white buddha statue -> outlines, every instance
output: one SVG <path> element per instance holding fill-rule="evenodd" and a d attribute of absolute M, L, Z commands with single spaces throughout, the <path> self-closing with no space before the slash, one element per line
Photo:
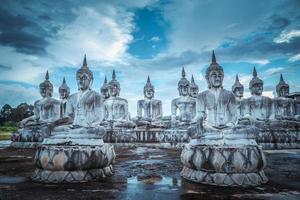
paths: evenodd
<path fill-rule="evenodd" d="M 63 81 L 62 85 L 59 88 L 59 93 L 61 102 L 60 109 L 60 117 L 63 118 L 65 116 L 67 103 L 68 98 L 70 94 L 70 89 L 66 83 L 65 77 L 64 76 Z"/>
<path fill-rule="evenodd" d="M 178 83 L 178 87 L 179 95 L 180 97 L 177 98 L 172 100 L 171 105 L 171 127 L 174 128 L 185 128 L 189 126 L 191 121 L 195 116 L 196 106 L 196 102 L 195 98 L 191 97 L 189 89 L 190 89 L 190 84 L 188 80 L 184 77 L 186 76 L 184 68 L 182 70 L 182 77 Z"/>
<path fill-rule="evenodd" d="M 154 99 L 154 92 L 155 94 L 154 86 L 151 84 L 150 77 L 148 76 L 146 85 L 144 87 L 144 99 L 138 101 L 137 104 L 137 126 L 144 126 L 149 128 L 153 128 L 164 127 L 164 126 L 161 120 L 162 116 L 162 104 L 161 100 Z"/>
<path fill-rule="evenodd" d="M 54 121 L 60 118 L 60 102 L 52 97 L 53 91 L 53 86 L 49 79 L 49 74 L 47 70 L 45 78 L 46 80 L 39 85 L 40 93 L 43 98 L 34 102 L 34 115 L 24 119 L 19 123 L 20 128 L 17 133 L 13 134 L 12 141 L 17 142 L 41 142 L 44 137 L 48 137 L 50 133 L 48 126 Z"/>
<path fill-rule="evenodd" d="M 106 75 L 102 86 L 100 90 L 101 95 L 103 96 L 104 100 L 108 99 L 110 97 L 109 92 L 109 86 L 108 85 Z"/>
<path fill-rule="evenodd" d="M 240 83 L 238 75 L 236 75 L 235 83 L 234 83 L 232 87 L 232 91 L 235 97 L 236 97 L 237 109 L 238 114 L 238 118 L 241 118 L 244 114 L 244 102 L 242 98 L 243 98 L 244 90 L 244 86 Z"/>
<path fill-rule="evenodd" d="M 195 82 L 193 75 L 192 76 L 190 86 L 190 96 L 194 98 L 197 98 L 199 92 L 199 88 L 197 84 Z"/>

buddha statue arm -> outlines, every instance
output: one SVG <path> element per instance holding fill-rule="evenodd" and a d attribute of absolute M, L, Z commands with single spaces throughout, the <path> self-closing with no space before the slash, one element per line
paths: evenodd
<path fill-rule="evenodd" d="M 177 110 L 176 99 L 174 99 L 173 101 L 172 99 L 171 106 L 171 126 L 174 127 L 175 127 L 176 123 L 176 116 Z"/>
<path fill-rule="evenodd" d="M 156 118 L 162 118 L 162 103 L 163 102 L 159 101 L 157 106 L 158 110 L 158 116 L 157 114 Z"/>
<path fill-rule="evenodd" d="M 228 106 L 228 110 L 230 115 L 231 115 L 231 120 L 228 122 L 226 124 L 227 127 L 232 127 L 236 125 L 237 121 L 237 118 L 238 114 L 237 116 L 238 111 L 237 106 L 237 102 L 235 97 L 234 94 L 231 94 Z"/>
<path fill-rule="evenodd" d="M 34 115 L 33 115 L 22 120 L 17 124 L 21 127 L 24 127 L 30 122 L 38 121 L 40 117 L 39 116 L 39 112 L 40 112 L 38 108 L 38 102 L 37 100 L 34 104 Z"/>
<path fill-rule="evenodd" d="M 204 98 L 202 94 L 200 94 L 197 96 L 196 105 L 196 115 L 192 121 L 192 123 L 199 123 L 200 121 L 202 122 L 206 117 L 206 113 L 205 109 L 206 109 Z"/>
<path fill-rule="evenodd" d="M 62 125 L 68 124 L 72 124 L 73 123 L 74 115 L 74 110 L 73 106 L 69 100 L 66 105 L 66 111 L 65 116 L 54 121 L 50 123 L 49 123 L 48 127 L 49 125 L 49 130 L 51 131 L 56 127 Z"/>
<path fill-rule="evenodd" d="M 142 118 L 142 104 L 141 106 L 142 102 L 140 99 L 137 103 L 137 117 L 138 119 Z"/>

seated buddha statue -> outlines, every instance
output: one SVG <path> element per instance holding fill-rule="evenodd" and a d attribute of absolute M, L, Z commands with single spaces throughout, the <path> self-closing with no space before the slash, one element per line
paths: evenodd
<path fill-rule="evenodd" d="M 120 83 L 116 80 L 116 76 L 115 71 L 114 69 L 112 75 L 112 80 L 108 83 L 109 93 L 109 98 L 105 100 L 104 104 L 105 110 L 105 118 L 103 124 L 106 127 L 115 128 L 113 127 L 126 129 L 129 128 L 134 128 L 136 125 L 131 121 L 130 120 L 130 115 L 128 111 L 128 102 L 126 99 L 119 97 L 120 91 Z"/>
<path fill-rule="evenodd" d="M 162 116 L 162 104 L 161 100 L 154 99 L 154 92 L 155 94 L 154 86 L 151 84 L 150 77 L 148 76 L 146 85 L 144 87 L 144 99 L 138 101 L 137 104 L 137 118 L 136 123 L 138 127 L 157 128 L 164 127 L 164 126 L 161 120 Z"/>
<path fill-rule="evenodd" d="M 63 81 L 62 85 L 59 88 L 59 93 L 61 102 L 60 109 L 60 117 L 62 118 L 64 117 L 66 112 L 67 100 L 69 96 L 70 92 L 70 89 L 66 83 L 65 77 L 64 76 Z"/>
<path fill-rule="evenodd" d="M 189 143 L 184 145 L 181 155 L 181 160 L 184 166 L 181 174 L 184 178 L 194 182 L 213 185 L 224 186 L 239 186 L 258 185 L 267 181 L 267 179 L 263 172 L 265 161 L 261 150 L 254 139 L 254 135 L 257 131 L 255 127 L 238 125 L 237 122 L 236 99 L 233 93 L 223 88 L 223 82 L 224 74 L 223 69 L 216 61 L 215 55 L 213 51 L 212 62 L 206 71 L 205 77 L 208 84 L 208 90 L 200 93 L 197 98 L 197 115 L 195 119 L 197 122 L 198 128 Z"/>
<path fill-rule="evenodd" d="M 263 81 L 259 78 L 257 76 L 257 72 L 255 67 L 254 66 L 253 73 L 253 77 L 249 84 L 249 88 L 252 96 L 244 100 L 245 109 L 243 117 L 239 120 L 240 125 L 241 124 L 253 124 L 259 127 L 264 127 L 269 120 L 270 117 L 272 113 L 272 99 L 268 97 L 262 96 L 263 88 Z"/>
<path fill-rule="evenodd" d="M 178 83 L 178 85 L 179 97 L 172 100 L 171 105 L 171 127 L 174 128 L 185 128 L 189 126 L 191 121 L 195 117 L 196 109 L 196 102 L 195 98 L 191 97 L 190 94 L 190 82 L 184 77 L 186 76 L 184 68 L 182 70 L 182 77 Z"/>
<path fill-rule="evenodd" d="M 102 86 L 100 90 L 100 92 L 104 99 L 104 101 L 109 98 L 110 94 L 109 96 L 109 91 L 107 81 L 106 75 Z"/>
<path fill-rule="evenodd" d="M 17 142 L 41 142 L 44 137 L 48 137 L 50 133 L 48 126 L 50 123 L 60 118 L 60 102 L 52 97 L 53 91 L 53 86 L 49 79 L 49 74 L 47 70 L 45 78 L 45 81 L 39 85 L 40 93 L 43 98 L 34 102 L 34 115 L 24 119 L 19 123 L 20 129 L 12 137 L 12 141 Z"/>
<path fill-rule="evenodd" d="M 236 98 L 237 110 L 238 114 L 238 118 L 241 118 L 244 114 L 243 115 L 244 111 L 244 102 L 242 98 L 243 98 L 244 88 L 244 86 L 240 83 L 238 75 L 236 75 L 235 83 L 234 83 L 232 87 L 232 91 L 234 95 Z"/>
<path fill-rule="evenodd" d="M 104 117 L 104 109 L 103 100 L 100 94 L 90 89 L 93 79 L 93 74 L 87 64 L 86 57 L 85 55 L 82 67 L 78 71 L 77 69 L 76 78 L 79 91 L 69 96 L 66 107 L 66 112 L 63 118 L 59 119 L 55 121 L 51 124 L 51 129 L 53 129 L 51 136 L 48 140 L 44 140 L 43 144 L 58 144 L 67 142 L 70 144 L 83 144 L 87 141 L 85 139 L 96 137 L 97 138 L 101 138 L 105 133 L 105 129 L 100 124 Z M 94 140 L 98 142 L 101 140 Z"/>
<path fill-rule="evenodd" d="M 93 80 L 93 72 L 89 69 L 85 55 L 82 67 L 76 72 L 76 76 L 78 88 L 78 92 L 73 94 L 68 98 L 65 117 L 55 121 L 50 125 L 53 129 L 49 138 L 45 138 L 42 144 L 37 149 L 34 159 L 34 163 L 36 164 L 36 168 L 31 178 L 35 181 L 49 183 L 64 183 L 68 182 L 73 183 L 93 181 L 99 181 L 104 178 L 113 175 L 112 163 L 115 158 L 114 146 L 103 142 L 106 131 L 104 127 L 100 126 L 100 122 L 103 120 L 103 100 L 101 95 L 90 88 Z"/>
<path fill-rule="evenodd" d="M 276 87 L 276 89 L 277 97 L 273 99 L 273 110 L 274 114 L 270 116 L 272 116 L 271 120 L 270 120 L 272 125 L 276 125 L 281 126 L 282 124 L 282 120 L 292 121 L 296 121 L 299 117 L 296 113 L 295 109 L 296 107 L 296 103 L 294 99 L 288 98 L 289 92 L 289 86 L 284 80 L 282 74 L 280 76 L 280 80 Z"/>
<path fill-rule="evenodd" d="M 197 84 L 195 83 L 193 75 L 192 76 L 190 86 L 190 96 L 194 98 L 197 98 L 199 92 L 199 88 Z"/>

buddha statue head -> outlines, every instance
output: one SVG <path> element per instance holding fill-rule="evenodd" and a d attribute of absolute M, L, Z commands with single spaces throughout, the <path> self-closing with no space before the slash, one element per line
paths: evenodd
<path fill-rule="evenodd" d="M 280 81 L 277 85 L 276 88 L 276 92 L 278 97 L 287 97 L 289 94 L 289 86 L 284 80 L 282 74 L 280 76 Z"/>
<path fill-rule="evenodd" d="M 108 99 L 110 95 L 109 96 L 109 91 L 108 87 L 109 89 L 107 81 L 107 78 L 106 75 L 102 86 L 100 91 L 102 96 L 106 99 Z"/>
<path fill-rule="evenodd" d="M 53 91 L 53 86 L 49 80 L 49 76 L 48 69 L 45 76 L 45 80 L 41 83 L 40 83 L 39 87 L 40 89 L 40 93 L 43 98 L 50 97 L 52 97 Z"/>
<path fill-rule="evenodd" d="M 257 72 L 255 67 L 254 66 L 253 73 L 253 77 L 249 84 L 249 88 L 250 90 L 252 95 L 256 95 L 258 96 L 262 95 L 263 89 L 263 81 L 259 78 L 257 76 Z"/>
<path fill-rule="evenodd" d="M 182 77 L 178 83 L 178 87 L 179 95 L 181 96 L 185 96 L 189 95 L 190 84 L 188 80 L 184 77 L 186 76 L 184 68 L 182 68 Z"/>
<path fill-rule="evenodd" d="M 244 90 L 244 86 L 240 83 L 238 75 L 236 75 L 235 83 L 233 84 L 232 89 L 233 94 L 238 98 L 242 98 L 243 96 Z"/>
<path fill-rule="evenodd" d="M 79 90 L 84 91 L 85 91 L 91 88 L 90 87 L 93 81 L 93 74 L 91 70 L 88 67 L 86 59 L 86 55 L 85 54 L 82 67 L 78 70 L 77 69 L 76 77 L 77 83 Z"/>
<path fill-rule="evenodd" d="M 64 76 L 63 81 L 62 85 L 59 87 L 59 91 L 60 99 L 64 100 L 62 99 L 66 99 L 68 98 L 70 93 L 70 88 L 67 86 L 66 81 Z"/>
<path fill-rule="evenodd" d="M 222 88 L 223 84 L 224 73 L 223 69 L 216 61 L 216 59 L 214 51 L 212 53 L 212 61 L 209 67 L 207 68 L 205 77 L 209 88 Z"/>
<path fill-rule="evenodd" d="M 150 77 L 148 76 L 146 85 L 144 87 L 144 97 L 147 99 L 152 99 L 154 96 L 154 86 L 151 84 Z"/>
<path fill-rule="evenodd" d="M 112 98 L 113 97 L 119 96 L 120 90 L 120 83 L 116 80 L 116 76 L 115 71 L 114 69 L 112 75 L 112 80 L 110 81 L 108 85 L 109 85 L 109 94 Z"/>
<path fill-rule="evenodd" d="M 199 90 L 199 88 L 197 84 L 195 83 L 193 75 L 192 75 L 190 87 L 190 96 L 194 98 L 196 98 L 198 94 Z"/>

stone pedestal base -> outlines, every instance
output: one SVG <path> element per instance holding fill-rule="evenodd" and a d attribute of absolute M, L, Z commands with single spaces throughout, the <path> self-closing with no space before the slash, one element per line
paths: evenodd
<path fill-rule="evenodd" d="M 37 167 L 32 177 L 33 181 L 37 181 L 50 183 L 69 182 L 82 182 L 98 180 L 105 177 L 110 176 L 113 174 L 112 166 L 111 165 L 115 158 L 115 154 L 113 146 L 105 143 L 103 145 L 93 146 L 63 146 L 47 145 L 43 144 L 42 146 L 38 147 L 34 160 Z"/>
<path fill-rule="evenodd" d="M 186 144 L 181 155 L 181 160 L 184 166 L 181 175 L 188 180 L 199 183 L 222 186 L 239 186 L 243 187 L 250 186 L 255 186 L 267 182 L 268 180 L 263 171 L 266 164 L 265 158 L 261 148 L 256 145 L 198 145 Z"/>
<path fill-rule="evenodd" d="M 37 148 L 40 144 L 41 146 L 41 142 L 12 142 L 10 146 L 14 148 Z"/>
<path fill-rule="evenodd" d="M 223 173 L 211 173 L 206 171 L 198 170 L 194 170 L 187 167 L 184 167 L 182 171 L 181 172 L 181 176 L 188 180 L 199 183 L 221 186 L 241 186 L 245 187 L 250 186 L 256 186 L 267 182 L 268 180 L 264 173 L 263 169 L 259 172 L 251 173 L 235 173 L 231 174 Z"/>
<path fill-rule="evenodd" d="M 48 183 L 59 183 L 63 182 L 76 183 L 81 182 L 96 181 L 109 176 L 113 175 L 113 170 L 112 165 L 109 166 L 102 169 L 81 170 L 73 171 L 53 171 L 49 170 L 37 169 L 34 172 L 34 173 L 31 178 L 35 181 L 43 182 Z"/>

